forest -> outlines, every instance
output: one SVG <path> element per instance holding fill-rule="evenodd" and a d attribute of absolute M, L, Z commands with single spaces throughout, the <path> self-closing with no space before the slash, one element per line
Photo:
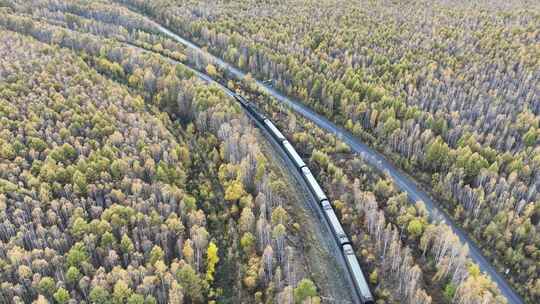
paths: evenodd
<path fill-rule="evenodd" d="M 279 127 L 305 160 L 328 195 L 351 240 L 378 303 L 506 303 L 496 286 L 467 256 L 468 250 L 446 224 L 429 219 L 422 201 L 412 206 L 386 175 L 371 168 L 341 141 L 256 90 L 249 81 L 234 81 L 204 58 L 158 32 L 158 23 L 204 47 L 212 53 L 316 110 L 374 147 L 422 184 L 483 249 L 485 255 L 529 304 L 540 302 L 540 161 L 540 5 L 532 1 L 415 1 L 410 3 L 351 0 L 236 1 L 58 0 L 0 0 L 0 303 L 330 303 L 324 275 L 313 273 L 314 261 L 301 241 L 313 232 L 302 230 L 297 190 L 272 156 L 268 144 L 233 99 L 214 86 L 199 81 L 185 65 L 195 67 L 249 98 Z"/>
<path fill-rule="evenodd" d="M 285 303 L 320 302 L 318 286 L 324 286 L 307 271 L 310 262 L 302 253 L 306 250 L 298 245 L 304 232 L 298 230 L 294 211 L 295 191 L 271 158 L 260 135 L 233 100 L 217 88 L 201 82 L 185 67 L 167 59 L 187 57 L 182 47 L 152 33 L 140 18 L 123 8 L 103 3 L 44 1 L 12 1 L 0 4 L 0 48 L 0 303 L 235 303 Z M 157 53 L 145 52 L 143 47 L 155 49 Z"/>
<path fill-rule="evenodd" d="M 258 104 L 287 135 L 308 161 L 311 168 L 315 168 L 316 174 L 329 194 L 342 222 L 346 227 L 369 275 L 369 281 L 373 285 L 380 303 L 505 303 L 494 284 L 484 275 L 480 273 L 476 265 L 467 258 L 468 250 L 447 225 L 429 219 L 422 201 L 411 206 L 408 202 L 406 193 L 400 192 L 388 177 L 376 171 L 365 163 L 358 155 L 354 155 L 339 138 L 322 130 L 304 118 L 285 108 L 272 98 L 253 92 L 246 91 Z M 247 82 L 243 87 L 250 87 Z"/>
<path fill-rule="evenodd" d="M 181 2 L 126 0 L 121 1 L 164 22 L 170 28 L 259 79 L 271 81 L 275 88 L 303 102 L 377 148 L 430 191 L 483 249 L 484 253 L 528 303 L 537 303 L 540 299 L 540 168 L 540 48 L 540 7 L 536 1 L 415 1 L 406 5 L 399 2 L 349 1 L 203 1 L 185 1 Z"/>

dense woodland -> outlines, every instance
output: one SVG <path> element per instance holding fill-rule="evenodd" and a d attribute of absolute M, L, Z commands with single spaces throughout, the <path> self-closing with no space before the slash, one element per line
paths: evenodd
<path fill-rule="evenodd" d="M 143 29 L 149 26 L 139 17 L 123 8 L 103 3 L 44 1 L 2 1 L 0 12 L 0 303 L 275 303 L 319 303 L 318 290 L 305 268 L 307 263 L 296 240 L 302 236 L 290 211 L 293 190 L 265 154 L 258 134 L 235 102 L 216 87 L 207 85 L 194 78 L 190 71 L 160 55 L 143 51 L 138 45 L 179 60 L 186 57 L 182 47 Z"/>
<path fill-rule="evenodd" d="M 483 249 L 485 254 L 529 303 L 540 302 L 540 104 L 540 8 L 537 1 L 428 1 L 400 2 L 347 0 L 243 1 L 184 1 L 177 3 L 166 1 L 125 0 L 121 2 L 147 14 L 261 80 L 271 79 L 276 88 L 304 102 L 378 148 L 408 172 L 424 183 L 457 221 L 464 227 Z"/>
<path fill-rule="evenodd" d="M 325 132 L 307 120 L 284 107 L 270 97 L 263 98 L 255 91 L 250 100 L 258 101 L 258 105 L 285 132 L 287 137 L 302 154 L 329 195 L 341 221 L 345 225 L 361 259 L 364 269 L 380 303 L 505 303 L 496 287 L 467 257 L 468 250 L 447 225 L 429 219 L 422 201 L 412 206 L 408 200 L 406 194 L 397 190 L 391 179 L 379 173 L 363 162 L 359 156 L 353 154 L 344 143 L 334 136 Z M 250 87 L 249 83 L 239 84 L 245 88 Z"/>
<path fill-rule="evenodd" d="M 302 248 L 295 247 L 299 227 L 290 211 L 292 191 L 266 156 L 257 136 L 238 106 L 218 89 L 197 81 L 189 71 L 169 59 L 186 62 L 219 77 L 214 67 L 156 31 L 154 23 L 136 10 L 193 40 L 260 79 L 273 79 L 275 87 L 305 102 L 380 149 L 431 189 L 453 216 L 467 228 L 499 268 L 530 303 L 540 302 L 540 196 L 535 189 L 540 186 L 539 21 L 538 9 L 532 4 L 517 7 L 511 1 L 473 4 L 439 1 L 433 6 L 418 1 L 406 9 L 396 4 L 355 1 L 204 1 L 118 1 L 0 0 L 0 245 L 0 303 L 201 303 L 205 302 L 292 303 L 319 303 L 318 290 L 305 272 Z M 446 226 L 429 221 L 421 202 L 414 206 L 384 176 L 374 172 L 338 140 L 261 96 L 260 103 L 310 164 L 344 222 L 379 303 L 505 303 L 495 286 L 466 257 L 467 251 Z"/>

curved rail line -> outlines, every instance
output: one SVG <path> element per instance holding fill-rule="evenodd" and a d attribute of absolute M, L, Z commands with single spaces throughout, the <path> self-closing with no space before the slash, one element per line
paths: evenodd
<path fill-rule="evenodd" d="M 481 271 L 485 273 L 496 283 L 502 294 L 507 300 L 509 304 L 524 304 L 522 297 L 516 293 L 506 280 L 490 263 L 484 256 L 480 249 L 462 228 L 423 190 L 408 176 L 397 168 L 380 153 L 370 147 L 346 130 L 336 125 L 325 117 L 317 113 L 299 101 L 288 97 L 260 81 L 254 80 L 258 87 L 265 93 L 272 96 L 323 129 L 338 136 L 354 151 L 360 155 L 367 163 L 388 174 L 402 191 L 406 192 L 411 202 L 423 201 L 430 216 L 433 220 L 440 220 L 448 224 L 463 244 L 467 244 L 469 251 L 469 257 L 479 266 Z M 223 60 L 203 50 L 199 46 L 156 23 L 159 31 L 184 45 L 198 52 L 209 55 L 216 64 L 238 79 L 243 79 L 247 74 Z"/>
<path fill-rule="evenodd" d="M 305 163 L 301 159 L 294 148 L 283 136 L 274 124 L 257 110 L 255 106 L 244 98 L 231 90 L 208 75 L 165 55 L 158 54 L 175 64 L 180 64 L 184 67 L 192 72 L 200 79 L 205 82 L 216 86 L 222 90 L 225 94 L 235 99 L 242 107 L 247 115 L 260 130 L 264 133 L 263 135 L 269 139 L 272 146 L 277 149 L 280 156 L 286 163 L 288 168 L 297 182 L 309 193 L 309 208 L 316 214 L 324 229 L 331 237 L 329 244 L 332 248 L 336 261 L 342 268 L 339 272 L 348 274 L 343 277 L 348 285 L 350 300 L 355 304 L 374 304 L 372 296 L 355 254 L 346 235 L 343 236 L 346 241 L 342 241 L 336 234 L 336 225 L 342 230 L 341 226 L 333 210 L 326 197 L 323 192 L 324 199 L 319 198 L 320 194 L 312 188 L 314 184 L 322 191 L 316 180 L 312 177 L 310 172 Z M 141 50 L 147 52 L 156 53 L 125 41 L 121 41 Z M 306 169 L 312 179 L 306 178 Z M 326 203 L 326 207 L 323 209 L 320 204 Z M 329 220 L 329 216 L 333 215 L 334 221 Z M 297 164 L 300 160 L 301 164 Z"/>

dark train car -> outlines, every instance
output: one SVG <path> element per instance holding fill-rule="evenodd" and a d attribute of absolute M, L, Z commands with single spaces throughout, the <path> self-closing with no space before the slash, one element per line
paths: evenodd
<path fill-rule="evenodd" d="M 253 104 L 248 102 L 246 108 L 256 119 L 262 123 L 263 123 L 266 118 L 263 114 L 261 114 L 258 110 Z"/>
<path fill-rule="evenodd" d="M 248 102 L 241 96 L 235 93 L 232 94 L 234 94 L 234 98 L 244 106 L 247 106 Z"/>

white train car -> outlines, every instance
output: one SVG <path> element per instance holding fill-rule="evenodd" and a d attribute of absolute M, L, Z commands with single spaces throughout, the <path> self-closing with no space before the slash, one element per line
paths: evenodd
<path fill-rule="evenodd" d="M 334 211 L 328 200 L 323 200 L 321 204 L 326 217 L 340 246 L 342 246 L 346 244 L 350 244 L 350 241 L 347 236 Z"/>
<path fill-rule="evenodd" d="M 319 203 L 320 204 L 323 200 L 327 200 L 327 197 L 322 189 L 312 174 L 309 168 L 305 167 L 302 168 L 302 173 L 307 182 L 309 186 L 313 192 Z"/>
<path fill-rule="evenodd" d="M 264 122 L 270 132 L 280 143 L 286 140 L 286 139 L 282 133 L 279 130 L 269 119 L 265 119 Z"/>
<path fill-rule="evenodd" d="M 307 166 L 306 165 L 305 163 L 299 155 L 291 144 L 286 140 L 285 139 L 282 143 L 283 147 L 285 148 L 286 152 L 291 158 L 298 169 L 301 169 Z"/>
<path fill-rule="evenodd" d="M 374 299 L 370 291 L 369 286 L 362 271 L 351 245 L 346 243 L 343 247 L 345 258 L 356 288 L 363 303 L 366 304 L 375 304 Z"/>

